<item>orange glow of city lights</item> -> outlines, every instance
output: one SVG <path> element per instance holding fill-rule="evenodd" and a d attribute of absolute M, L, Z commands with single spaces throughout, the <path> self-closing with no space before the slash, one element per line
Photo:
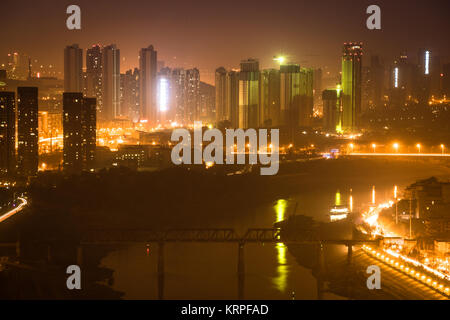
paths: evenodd
<path fill-rule="evenodd" d="M 393 145 L 393 149 L 394 148 L 397 153 L 399 149 L 399 143 L 394 143 Z"/>

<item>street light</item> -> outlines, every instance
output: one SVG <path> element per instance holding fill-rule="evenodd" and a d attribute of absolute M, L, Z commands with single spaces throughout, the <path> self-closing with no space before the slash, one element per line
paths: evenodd
<path fill-rule="evenodd" d="M 354 149 L 354 144 L 352 143 L 350 143 L 349 146 L 351 150 L 351 153 L 353 153 Z"/>
<path fill-rule="evenodd" d="M 374 143 L 372 144 L 373 152 L 376 153 L 376 144 Z"/>
<path fill-rule="evenodd" d="M 416 146 L 418 149 L 419 153 L 421 153 L 421 144 L 417 144 Z"/>
<path fill-rule="evenodd" d="M 393 145 L 393 149 L 394 148 L 397 153 L 399 149 L 399 144 L 398 143 L 394 143 Z"/>
<path fill-rule="evenodd" d="M 444 143 L 443 145 L 442 143 L 441 146 L 440 145 L 442 151 L 442 155 L 444 155 L 445 147 Z"/>

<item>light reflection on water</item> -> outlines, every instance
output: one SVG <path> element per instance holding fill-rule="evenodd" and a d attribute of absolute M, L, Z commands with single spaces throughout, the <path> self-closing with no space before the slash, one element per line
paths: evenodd
<path fill-rule="evenodd" d="M 166 294 L 168 299 L 225 299 L 236 298 L 236 248 L 229 244 L 183 244 L 169 244 L 166 249 Z M 298 264 L 296 258 L 291 255 L 286 244 L 279 244 L 262 246 L 258 244 L 250 244 L 245 247 L 246 282 L 245 287 L 245 299 L 289 299 L 294 291 L 297 299 L 316 299 L 316 283 L 311 271 Z M 328 212 L 336 200 L 336 189 L 340 190 L 340 201 L 347 202 L 358 211 L 360 205 L 370 203 L 372 199 L 372 185 L 362 188 L 354 188 L 351 192 L 349 186 L 334 186 L 324 190 L 311 190 L 287 199 L 280 199 L 268 206 L 262 206 L 244 216 L 238 221 L 226 222 L 231 227 L 245 229 L 257 227 L 271 228 L 274 222 L 279 222 L 287 218 L 298 204 L 298 214 L 310 215 L 317 220 L 329 221 Z M 126 248 L 113 252 L 104 259 L 104 265 L 115 270 L 115 289 L 126 293 L 124 298 L 145 299 L 156 299 L 156 282 L 157 249 L 153 244 L 148 255 L 146 245 Z M 380 202 L 385 194 L 392 197 L 393 189 L 393 185 L 377 187 L 377 198 Z"/>
<path fill-rule="evenodd" d="M 277 255 L 277 276 L 271 280 L 274 284 L 275 288 L 281 292 L 285 292 L 287 287 L 288 278 L 289 272 L 289 267 L 287 264 L 286 254 L 287 248 L 283 243 L 279 243 L 276 245 Z M 275 222 L 279 222 L 284 220 L 287 207 L 288 201 L 284 199 L 279 199 L 276 203 L 274 207 L 276 215 Z"/>

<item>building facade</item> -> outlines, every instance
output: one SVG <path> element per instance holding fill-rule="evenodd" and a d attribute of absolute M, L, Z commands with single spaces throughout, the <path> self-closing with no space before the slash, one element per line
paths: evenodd
<path fill-rule="evenodd" d="M 38 137 L 38 87 L 17 87 L 18 97 L 18 114 L 17 118 L 18 130 L 18 156 L 17 161 L 19 174 L 25 176 L 32 176 L 37 175 L 39 158 L 38 153 L 39 144 Z"/>
<path fill-rule="evenodd" d="M 16 166 L 16 153 L 15 149 L 16 135 L 16 128 L 15 124 L 16 120 L 16 113 L 15 92 L 0 92 L 0 175 L 9 175 L 15 172 Z"/>

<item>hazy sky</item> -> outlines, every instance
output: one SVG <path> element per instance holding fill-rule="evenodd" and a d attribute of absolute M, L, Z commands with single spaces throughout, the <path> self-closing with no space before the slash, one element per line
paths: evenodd
<path fill-rule="evenodd" d="M 450 0 L 289 0 L 239 0 L 207 1 L 185 0 L 129 0 L 125 1 L 101 0 L 1 0 L 0 37 L 0 58 L 13 51 L 27 53 L 44 65 L 53 64 L 62 72 L 63 60 L 63 48 L 68 44 L 77 43 L 85 49 L 95 43 L 107 44 L 116 43 L 121 50 L 122 71 L 138 65 L 138 50 L 153 43 L 158 52 L 158 60 L 164 60 L 168 66 L 197 67 L 201 70 L 202 80 L 212 82 L 214 70 L 220 66 L 237 67 L 240 60 L 249 57 L 260 58 L 262 68 L 275 66 L 272 57 L 281 53 L 289 56 L 289 60 L 305 66 L 328 67 L 333 74 L 339 70 L 342 44 L 347 41 L 364 41 L 366 55 L 380 54 L 386 57 L 388 62 L 402 50 L 408 50 L 412 57 L 420 47 L 432 48 L 433 52 L 446 56 L 450 55 Z M 366 7 L 371 4 L 378 4 L 382 9 L 382 31 L 370 31 L 366 29 Z M 66 7 L 71 4 L 80 5 L 82 12 L 82 31 L 69 31 L 66 27 Z"/>

